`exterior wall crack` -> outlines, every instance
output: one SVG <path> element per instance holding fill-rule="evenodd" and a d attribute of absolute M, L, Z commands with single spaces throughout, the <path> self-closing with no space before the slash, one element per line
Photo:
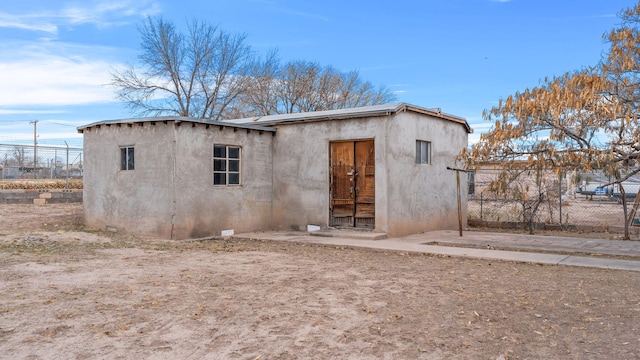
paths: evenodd
<path fill-rule="evenodd" d="M 175 227 L 177 210 L 176 189 L 177 163 L 177 150 L 176 133 L 177 129 L 174 125 L 174 139 L 172 144 L 173 146 L 173 160 L 171 176 L 171 192 L 172 190 L 171 199 L 171 215 L 170 219 L 171 229 L 171 239 L 174 240 L 176 239 Z"/>

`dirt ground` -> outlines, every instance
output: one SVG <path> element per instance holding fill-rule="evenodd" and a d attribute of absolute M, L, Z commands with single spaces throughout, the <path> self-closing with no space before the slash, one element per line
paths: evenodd
<path fill-rule="evenodd" d="M 215 240 L 205 241 L 163 241 L 156 239 L 138 239 L 112 233 L 90 232 L 82 229 L 80 204 L 0 206 L 0 357 L 16 359 L 143 359 L 348 359 L 640 359 L 640 274 L 633 272 L 453 258 L 351 248 L 254 241 Z"/>
<path fill-rule="evenodd" d="M 580 196 L 573 199 L 563 200 L 562 217 L 563 224 L 598 226 L 603 227 L 616 226 L 620 227 L 624 226 L 624 215 L 622 205 L 618 204 L 614 201 L 607 200 L 602 198 L 591 201 Z M 469 218 L 478 220 L 482 219 L 486 221 L 513 221 L 517 222 L 522 221 L 522 205 L 513 201 L 492 201 L 484 200 L 482 203 L 482 211 L 480 201 L 476 199 L 468 202 L 468 206 Z M 543 203 L 536 216 L 535 222 L 554 224 L 559 223 L 559 209 L 557 205 L 549 206 L 549 203 Z M 633 203 L 628 205 L 630 210 Z"/>

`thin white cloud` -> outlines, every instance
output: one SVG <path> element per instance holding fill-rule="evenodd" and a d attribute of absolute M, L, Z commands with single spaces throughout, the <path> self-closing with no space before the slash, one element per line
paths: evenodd
<path fill-rule="evenodd" d="M 476 129 L 488 130 L 492 128 L 495 124 L 494 122 L 484 121 L 476 121 L 468 119 L 467 118 L 468 123 L 473 127 Z"/>
<path fill-rule="evenodd" d="M 105 89 L 101 86 L 109 81 L 108 73 L 109 65 L 89 61 L 73 62 L 63 58 L 52 57 L 39 61 L 33 60 L 16 63 L 0 63 L 0 73 L 7 74 L 3 80 L 4 86 L 0 88 L 0 106 L 49 105 L 73 105 L 107 101 L 113 98 L 112 89 Z"/>
<path fill-rule="evenodd" d="M 473 144 L 479 143 L 481 134 L 474 129 L 474 131 L 473 133 L 468 135 L 468 146 L 475 145 Z"/>
<path fill-rule="evenodd" d="M 91 23 L 100 27 L 126 24 L 121 18 L 132 17 L 149 16 L 154 15 L 160 12 L 160 6 L 155 0 L 144 0 L 140 1 L 128 0 L 122 0 L 120 1 L 103 1 L 95 2 L 93 6 L 88 7 L 84 6 L 68 7 L 61 10 L 62 18 L 68 20 L 70 24 L 82 24 Z"/>
<path fill-rule="evenodd" d="M 74 132 L 57 132 L 43 133 L 39 134 L 38 139 L 39 141 L 55 139 L 81 138 L 84 136 L 76 131 L 72 131 Z M 72 146 L 74 145 L 70 144 L 68 145 Z M 31 137 L 32 139 L 32 134 Z"/>
<path fill-rule="evenodd" d="M 78 45 L 50 39 L 56 36 L 47 36 L 43 37 L 41 33 L 56 35 L 60 27 L 71 27 L 84 24 L 92 24 L 99 28 L 137 22 L 143 16 L 156 14 L 161 10 L 157 0 L 98 0 L 90 2 L 76 2 L 71 5 L 20 14 L 0 13 L 0 27 L 33 31 L 37 35 L 31 41 L 13 42 L 0 42 L 3 50 L 0 54 L 0 74 L 3 74 L 3 85 L 0 89 L 0 115 L 16 115 L 49 113 L 45 107 L 115 102 L 113 90 L 105 85 L 111 81 L 110 70 L 119 66 L 118 61 L 113 58 L 121 51 L 107 47 Z"/>
<path fill-rule="evenodd" d="M 3 85 L 0 89 L 0 106 L 7 112 L 25 111 L 20 109 L 25 106 L 48 106 L 73 105 L 110 102 L 114 100 L 113 90 L 104 85 L 110 82 L 110 71 L 115 65 L 106 54 L 110 52 L 109 48 L 78 46 L 56 42 L 39 42 L 26 46 L 22 43 L 16 44 L 5 44 L 7 52 L 5 56 L 0 55 L 0 71 L 3 75 Z"/>
<path fill-rule="evenodd" d="M 29 115 L 46 114 L 61 114 L 66 112 L 67 111 L 59 110 L 39 110 L 9 109 L 0 109 L 0 115 L 25 115 L 25 114 Z"/>
<path fill-rule="evenodd" d="M 12 28 L 24 30 L 45 32 L 50 33 L 57 33 L 57 26 L 49 22 L 38 21 L 39 16 L 34 14 L 26 16 L 23 16 L 4 13 L 0 13 L 0 28 Z"/>
<path fill-rule="evenodd" d="M 38 134 L 38 143 L 41 145 L 51 145 L 45 141 L 47 140 L 58 139 L 82 139 L 83 135 L 74 130 L 75 131 L 63 132 L 59 131 L 55 132 L 42 132 Z M 4 140 L 11 143 L 17 141 L 21 140 L 30 141 L 32 145 L 33 137 L 33 131 L 26 131 L 22 132 L 16 131 L 12 131 L 10 136 L 0 136 L 0 143 Z M 75 146 L 73 143 L 69 142 L 69 146 L 73 147 Z M 0 126 L 0 131 L 5 130 L 4 127 Z M 28 142 L 25 144 L 29 144 Z"/>
<path fill-rule="evenodd" d="M 14 14 L 0 12 L 0 27 L 43 32 L 56 34 L 60 26 L 70 26 L 84 24 L 93 24 L 99 27 L 115 26 L 127 23 L 126 18 L 132 17 L 149 16 L 157 14 L 161 11 L 159 3 L 155 0 L 110 0 L 108 1 L 95 1 L 83 6 L 68 6 L 58 9 L 30 13 Z"/>

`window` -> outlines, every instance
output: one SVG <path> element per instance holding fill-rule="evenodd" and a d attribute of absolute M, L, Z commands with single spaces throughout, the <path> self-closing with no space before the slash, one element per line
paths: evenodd
<path fill-rule="evenodd" d="M 431 142 L 418 140 L 416 142 L 416 164 L 431 164 Z"/>
<path fill-rule="evenodd" d="M 475 171 L 472 171 L 468 172 L 468 194 L 473 200 L 475 197 Z"/>
<path fill-rule="evenodd" d="M 213 168 L 214 180 L 213 178 L 214 185 L 239 185 L 241 180 L 240 173 L 240 156 L 241 148 L 236 146 L 218 145 L 214 145 Z"/>
<path fill-rule="evenodd" d="M 120 169 L 123 170 L 134 170 L 134 147 L 130 146 L 131 147 L 122 147 L 120 148 L 121 160 L 121 165 Z"/>

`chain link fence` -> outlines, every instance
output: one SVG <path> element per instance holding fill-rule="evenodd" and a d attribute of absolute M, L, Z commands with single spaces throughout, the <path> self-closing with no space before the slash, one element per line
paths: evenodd
<path fill-rule="evenodd" d="M 17 140 L 13 141 L 5 139 L 0 145 L 0 180 L 23 179 L 78 179 L 83 177 L 83 149 L 80 147 L 71 147 L 64 141 L 60 144 L 29 144 L 24 141 Z"/>
<path fill-rule="evenodd" d="M 549 171 L 542 174 L 530 173 L 528 179 L 520 179 L 521 182 L 527 182 L 526 186 L 510 184 L 527 189 L 526 195 L 517 200 L 495 195 L 490 189 L 490 182 L 497 179 L 502 169 L 493 167 L 478 170 L 469 174 L 468 218 L 470 222 L 509 224 L 520 223 L 528 223 L 530 218 L 537 228 L 553 225 L 562 228 L 578 227 L 585 230 L 606 231 L 615 228 L 619 229 L 624 227 L 624 215 L 620 190 L 617 186 L 607 185 L 611 180 L 599 172 L 577 173 L 557 175 Z M 623 183 L 630 212 L 640 186 L 640 179 L 633 178 Z M 633 225 L 640 225 L 639 214 L 634 217 Z"/>
<path fill-rule="evenodd" d="M 516 223 L 525 224 L 530 220 L 537 225 L 556 225 L 561 227 L 584 226 L 601 231 L 616 227 L 624 227 L 624 215 L 620 190 L 616 186 L 606 185 L 612 181 L 599 172 L 577 173 L 557 175 L 549 171 L 540 174 L 530 173 L 528 178 L 519 178 L 520 183 L 512 186 L 521 186 L 527 190 L 526 200 L 516 200 L 494 194 L 489 187 L 490 182 L 496 180 L 503 169 L 495 166 L 489 166 L 469 173 L 468 210 L 469 222 L 512 224 Z M 54 143 L 30 144 L 24 140 L 3 139 L 0 143 L 0 180 L 21 179 L 81 179 L 83 175 L 83 148 L 76 146 L 70 146 L 65 141 Z M 623 183 L 630 211 L 640 187 L 640 178 L 632 178 Z M 640 213 L 634 217 L 633 225 L 640 225 Z"/>

